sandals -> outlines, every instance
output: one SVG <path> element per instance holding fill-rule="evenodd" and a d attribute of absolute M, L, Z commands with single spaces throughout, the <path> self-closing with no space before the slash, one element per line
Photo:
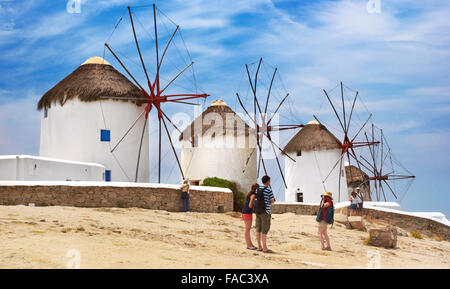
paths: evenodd
<path fill-rule="evenodd" d="M 249 250 L 257 250 L 257 247 L 253 246 L 249 247 L 246 248 Z"/>
<path fill-rule="evenodd" d="M 267 253 L 274 253 L 274 251 L 270 250 L 271 249 L 265 250 L 261 249 L 263 248 L 258 248 L 258 249 L 255 247 L 256 250 L 260 252 Z M 247 249 L 249 249 L 248 247 Z"/>

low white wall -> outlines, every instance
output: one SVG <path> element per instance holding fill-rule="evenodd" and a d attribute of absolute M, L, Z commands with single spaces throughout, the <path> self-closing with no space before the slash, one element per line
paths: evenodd
<path fill-rule="evenodd" d="M 0 180 L 5 181 L 104 181 L 105 166 L 99 164 L 79 162 L 70 161 L 47 158 L 24 155 L 10 155 L 6 156 L 0 156 Z"/>
<path fill-rule="evenodd" d="M 443 213 L 439 212 L 408 212 L 402 210 L 400 204 L 393 202 L 363 202 L 363 208 L 390 213 L 394 213 L 402 215 L 413 216 L 421 218 L 433 220 L 439 222 L 448 226 L 450 226 L 450 222 Z M 335 204 L 335 209 L 345 208 L 350 206 L 350 201 L 345 201 L 347 202 L 342 202 Z"/>
<path fill-rule="evenodd" d="M 181 190 L 181 184 L 170 184 L 148 183 L 121 182 L 108 182 L 100 181 L 102 182 L 92 181 L 93 182 L 85 181 L 76 182 L 60 181 L 6 181 L 0 180 L 0 186 L 63 186 L 86 187 L 107 187 L 130 188 L 143 188 L 164 189 Z M 205 192 L 213 192 L 232 193 L 231 189 L 225 188 L 205 186 L 190 186 L 190 190 L 200 191 Z"/>
<path fill-rule="evenodd" d="M 364 202 L 363 206 L 366 208 L 385 208 L 395 210 L 402 211 L 401 205 L 395 202 Z"/>

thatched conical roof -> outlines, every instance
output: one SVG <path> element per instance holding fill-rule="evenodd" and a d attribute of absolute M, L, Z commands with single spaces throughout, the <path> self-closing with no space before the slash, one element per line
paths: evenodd
<path fill-rule="evenodd" d="M 365 172 L 361 170 L 357 167 L 352 165 L 345 166 L 345 167 L 347 182 L 349 184 L 356 182 L 360 183 L 366 181 L 369 177 Z"/>
<path fill-rule="evenodd" d="M 346 165 L 345 168 L 347 182 L 347 186 L 353 190 L 351 191 L 356 191 L 356 187 L 360 187 L 361 192 L 363 193 L 363 197 L 365 201 L 371 201 L 371 195 L 369 177 L 366 173 L 359 168 L 355 166 L 351 165 Z"/>
<path fill-rule="evenodd" d="M 100 97 L 129 98 L 140 98 L 145 99 L 143 92 L 123 75 L 119 72 L 105 60 L 99 57 L 91 57 L 69 75 L 44 94 L 38 104 L 38 109 L 47 108 L 53 103 L 59 102 L 62 106 L 66 101 L 77 98 L 81 101 L 88 102 L 103 99 Z M 132 101 L 139 105 L 143 103 L 139 101 Z M 129 101 L 124 98 L 123 101 Z"/>
<path fill-rule="evenodd" d="M 244 120 L 237 115 L 231 108 L 227 106 L 225 102 L 221 100 L 215 100 L 209 107 L 188 126 L 185 129 L 182 133 L 179 138 L 180 141 L 187 137 L 193 137 L 200 134 L 203 136 L 209 129 L 216 131 L 223 127 L 222 132 L 224 136 L 227 133 L 234 132 L 235 136 L 244 134 L 248 136 L 250 132 L 251 128 L 246 124 Z M 222 123 L 217 123 L 213 120 L 216 113 L 220 118 Z M 221 127 L 217 127 L 217 130 L 213 127 L 220 125 Z"/>
<path fill-rule="evenodd" d="M 316 121 L 311 121 L 300 130 L 289 142 L 285 147 L 284 150 L 285 153 L 295 153 L 299 151 L 324 150 L 335 149 L 340 148 L 341 143 L 325 126 L 321 124 Z"/>

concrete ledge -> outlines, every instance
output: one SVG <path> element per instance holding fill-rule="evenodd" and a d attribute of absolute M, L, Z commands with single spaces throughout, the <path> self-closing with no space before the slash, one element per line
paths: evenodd
<path fill-rule="evenodd" d="M 428 218 L 412 215 L 415 213 L 412 213 L 383 208 L 364 208 L 362 212 L 364 219 L 368 220 L 373 219 L 377 220 L 378 219 L 386 222 L 391 225 L 401 228 L 408 231 L 416 231 L 429 236 L 435 235 L 440 237 L 445 240 L 450 241 L 450 226 L 438 221 Z M 347 215 L 348 207 L 343 207 L 341 208 L 336 208 L 335 213 Z"/>
<path fill-rule="evenodd" d="M 428 216 L 415 215 L 415 213 L 407 212 L 386 208 L 374 208 L 376 207 L 368 208 L 364 207 L 363 214 L 364 219 L 378 219 L 386 222 L 391 225 L 401 228 L 408 231 L 416 231 L 429 236 L 435 235 L 440 237 L 445 240 L 450 241 L 450 227 L 446 222 L 435 220 Z M 276 202 L 272 207 L 272 213 L 276 214 L 289 213 L 287 212 L 303 215 L 316 215 L 319 209 L 319 204 L 291 203 L 282 203 Z M 335 215 L 340 214 L 347 216 L 348 214 L 348 205 L 345 201 L 341 203 L 335 204 Z"/>
<path fill-rule="evenodd" d="M 81 181 L 4 181 L 0 180 L 0 186 L 75 186 L 80 187 L 87 186 L 110 187 L 131 187 L 154 188 L 158 188 L 179 189 L 181 185 L 170 184 L 148 183 L 122 182 L 111 182 Z M 232 193 L 231 189 L 225 188 L 214 187 L 204 186 L 190 186 L 191 189 L 201 191 L 211 191 L 228 193 Z"/>

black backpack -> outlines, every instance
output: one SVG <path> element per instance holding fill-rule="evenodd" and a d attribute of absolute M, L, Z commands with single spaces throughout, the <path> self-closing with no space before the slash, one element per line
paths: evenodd
<path fill-rule="evenodd" d="M 254 213 L 259 214 L 267 213 L 266 212 L 266 207 L 265 203 L 263 190 L 262 188 L 258 188 L 253 201 L 253 205 L 252 209 Z"/>

